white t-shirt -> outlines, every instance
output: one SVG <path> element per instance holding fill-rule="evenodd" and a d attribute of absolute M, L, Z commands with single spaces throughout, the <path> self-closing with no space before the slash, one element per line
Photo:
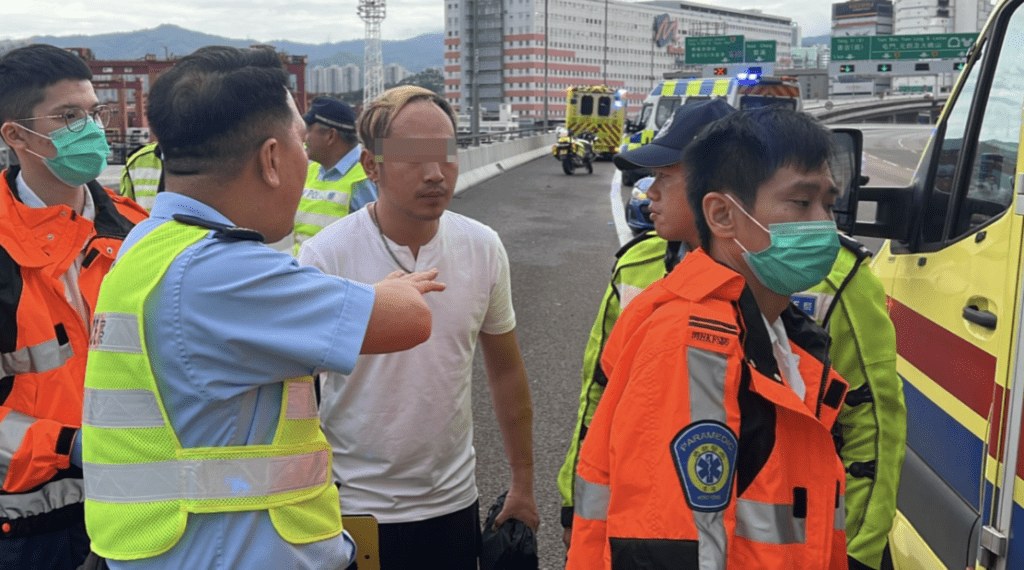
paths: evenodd
<path fill-rule="evenodd" d="M 351 514 L 370 513 L 382 523 L 412 522 L 441 516 L 467 507 L 477 499 L 471 404 L 472 361 L 479 333 L 503 334 L 515 329 L 507 255 L 496 232 L 481 223 L 452 212 L 444 212 L 435 238 L 421 247 L 415 260 L 410 249 L 387 239 L 389 248 L 406 268 L 415 271 L 437 268 L 446 290 L 424 296 L 432 311 L 432 334 L 427 341 L 411 349 L 387 355 L 360 355 L 352 374 L 327 373 L 322 380 L 320 414 L 322 427 L 334 451 L 333 470 L 340 487 L 341 512 Z M 376 283 L 398 268 L 365 207 L 325 228 L 303 245 L 298 257 L 300 264 L 318 267 L 325 272 L 365 283 Z"/>
<path fill-rule="evenodd" d="M 767 318 L 761 315 L 768 329 L 769 336 L 773 346 L 773 351 L 777 364 L 782 375 L 799 398 L 804 401 L 806 386 L 799 370 L 800 357 L 792 352 L 782 319 L 778 318 L 772 323 L 768 323 Z"/>

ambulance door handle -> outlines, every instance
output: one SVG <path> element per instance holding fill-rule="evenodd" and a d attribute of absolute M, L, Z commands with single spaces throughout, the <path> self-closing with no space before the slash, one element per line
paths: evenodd
<path fill-rule="evenodd" d="M 963 308 L 962 317 L 968 321 L 993 331 L 996 327 L 997 321 L 997 316 L 990 311 L 980 310 L 977 306 L 971 305 Z"/>

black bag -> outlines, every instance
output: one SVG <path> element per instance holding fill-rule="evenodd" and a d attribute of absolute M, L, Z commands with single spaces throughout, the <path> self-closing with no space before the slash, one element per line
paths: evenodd
<path fill-rule="evenodd" d="M 508 520 L 496 530 L 494 528 L 496 519 L 503 507 L 507 492 L 499 496 L 489 509 L 482 533 L 482 543 L 480 561 L 480 570 L 538 570 L 537 542 L 533 530 L 524 523 L 514 518 Z"/>

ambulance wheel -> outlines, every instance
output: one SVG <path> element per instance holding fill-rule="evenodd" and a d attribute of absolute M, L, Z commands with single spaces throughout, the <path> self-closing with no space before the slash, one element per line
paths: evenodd
<path fill-rule="evenodd" d="M 563 170 L 566 175 L 572 175 L 574 171 L 574 166 L 571 157 L 567 157 L 563 159 L 562 164 Z"/>

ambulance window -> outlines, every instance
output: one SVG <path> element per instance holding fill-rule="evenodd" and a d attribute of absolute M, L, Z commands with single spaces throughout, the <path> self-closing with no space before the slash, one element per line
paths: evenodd
<path fill-rule="evenodd" d="M 653 106 L 649 104 L 644 104 L 641 110 L 639 118 L 639 124 L 646 126 L 647 121 L 650 119 L 651 113 Z"/>
<path fill-rule="evenodd" d="M 593 97 L 589 95 L 585 95 L 581 97 L 580 110 L 581 115 L 589 116 L 593 114 Z"/>
<path fill-rule="evenodd" d="M 655 128 L 660 129 L 663 125 L 671 116 L 675 108 L 679 106 L 679 98 L 667 98 L 663 97 L 658 101 L 658 105 L 655 114 Z"/>
<path fill-rule="evenodd" d="M 972 233 L 980 226 L 1003 213 L 1011 205 L 1014 190 L 1013 185 L 1017 159 L 1024 97 L 1024 64 L 1018 48 L 1024 40 L 1024 10 L 1017 10 L 1010 19 L 995 70 L 980 129 L 975 139 L 977 143 L 973 158 L 966 196 L 955 212 L 952 237 L 956 238 Z"/>
<path fill-rule="evenodd" d="M 611 100 L 608 96 L 603 96 L 598 99 L 598 116 L 605 117 L 609 116 L 610 112 L 611 104 Z"/>
<path fill-rule="evenodd" d="M 972 67 L 961 91 L 949 112 L 940 146 L 938 151 L 937 164 L 932 185 L 932 192 L 928 197 L 921 224 L 921 240 L 926 243 L 938 243 L 943 241 L 943 232 L 956 170 L 956 163 L 962 147 L 968 120 L 977 85 L 981 60 Z"/>

